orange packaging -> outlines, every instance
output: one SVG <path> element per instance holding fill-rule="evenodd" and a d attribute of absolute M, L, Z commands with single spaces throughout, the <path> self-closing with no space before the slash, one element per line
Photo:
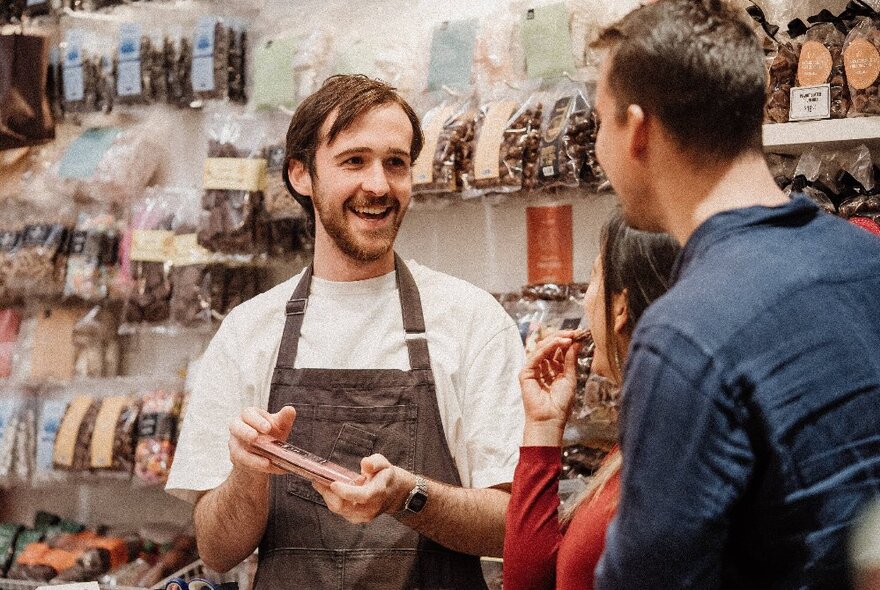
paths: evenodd
<path fill-rule="evenodd" d="M 88 542 L 90 548 L 102 548 L 109 551 L 111 564 L 110 570 L 115 569 L 128 562 L 128 548 L 123 539 L 112 537 L 98 537 Z"/>
<path fill-rule="evenodd" d="M 563 284 L 571 283 L 573 279 L 573 226 L 571 205 L 549 205 L 527 207 L 527 244 L 528 284 L 552 283 Z"/>

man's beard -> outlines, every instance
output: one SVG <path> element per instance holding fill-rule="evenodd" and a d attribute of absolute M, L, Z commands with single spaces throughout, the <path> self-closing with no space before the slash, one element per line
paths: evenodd
<path fill-rule="evenodd" d="M 327 233 L 339 249 L 347 256 L 359 262 L 375 262 L 391 250 L 404 215 L 398 200 L 388 196 L 382 197 L 358 199 L 351 197 L 338 209 L 323 206 L 323 201 L 315 190 L 317 199 L 313 198 L 316 214 Z M 355 232 L 350 225 L 346 213 L 355 207 L 392 207 L 388 214 L 391 218 L 391 222 L 379 230 L 366 232 Z"/>

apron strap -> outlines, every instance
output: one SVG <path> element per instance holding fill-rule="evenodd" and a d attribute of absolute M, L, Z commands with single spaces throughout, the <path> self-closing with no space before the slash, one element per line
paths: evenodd
<path fill-rule="evenodd" d="M 405 341 L 408 351 L 411 370 L 430 370 L 431 366 L 425 330 L 424 318 L 418 288 L 410 272 L 402 259 L 395 251 L 395 261 L 396 275 L 401 305 L 405 335 Z"/>
<path fill-rule="evenodd" d="M 400 299 L 405 337 L 405 343 L 407 347 L 411 370 L 430 370 L 431 366 L 425 331 L 424 318 L 418 288 L 410 272 L 401 258 L 395 252 L 395 262 L 396 278 Z M 313 270 L 311 263 L 305 270 L 291 297 L 286 305 L 286 319 L 277 361 L 277 366 L 293 368 L 296 357 L 301 330 L 307 306 Z"/>

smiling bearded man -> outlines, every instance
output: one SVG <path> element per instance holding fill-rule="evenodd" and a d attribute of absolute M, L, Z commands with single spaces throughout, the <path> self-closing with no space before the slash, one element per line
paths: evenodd
<path fill-rule="evenodd" d="M 334 76 L 298 107 L 288 130 L 285 182 L 315 222 L 314 264 L 286 282 L 236 308 L 224 321 L 200 364 L 167 489 L 195 502 L 194 521 L 201 558 L 214 570 L 228 570 L 260 547 L 256 589 L 290 588 L 485 588 L 477 555 L 501 555 L 506 507 L 524 421 L 517 377 L 525 359 L 517 327 L 491 295 L 467 283 L 396 256 L 393 245 L 411 198 L 411 167 L 424 142 L 418 119 L 408 104 L 386 84 L 360 76 Z M 364 483 L 320 485 L 280 471 L 250 447 L 259 433 L 281 439 L 364 475 Z M 217 424 L 229 424 L 228 431 L 218 438 Z"/>

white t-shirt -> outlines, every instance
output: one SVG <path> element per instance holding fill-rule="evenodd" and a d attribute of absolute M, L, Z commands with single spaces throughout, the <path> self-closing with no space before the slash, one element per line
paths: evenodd
<path fill-rule="evenodd" d="M 432 270 L 411 261 L 407 263 L 420 293 L 440 415 L 447 441 L 464 487 L 481 488 L 512 482 L 525 419 L 517 377 L 525 359 L 517 325 L 488 293 L 466 282 Z M 194 502 L 199 492 L 212 489 L 224 482 L 232 468 L 228 453 L 228 425 L 246 406 L 268 407 L 270 385 L 284 326 L 286 303 L 303 273 L 236 307 L 225 319 L 200 361 L 166 489 L 175 496 Z M 395 272 L 375 278 L 356 282 L 332 282 L 313 277 L 297 353 L 295 368 L 370 369 L 410 370 Z"/>

